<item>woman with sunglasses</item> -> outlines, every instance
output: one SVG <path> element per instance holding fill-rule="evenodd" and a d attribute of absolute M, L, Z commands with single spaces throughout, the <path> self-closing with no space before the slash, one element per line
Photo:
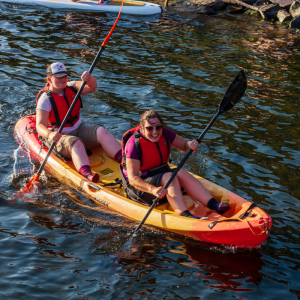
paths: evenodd
<path fill-rule="evenodd" d="M 82 95 L 88 93 L 96 89 L 97 83 L 94 77 L 87 71 L 83 72 L 81 77 L 82 81 L 68 81 L 69 74 L 64 64 L 57 62 L 48 66 L 46 72 L 46 85 L 38 94 L 36 101 L 36 124 L 37 132 L 48 148 L 52 142 L 56 143 L 53 152 L 66 158 L 71 158 L 78 172 L 85 177 L 93 182 L 99 182 L 99 175 L 96 173 L 92 173 L 86 150 L 93 148 L 101 144 L 108 154 L 119 162 L 121 161 L 121 148 L 119 143 L 107 130 L 100 126 L 87 124 L 82 121 L 80 115 L 80 110 L 82 106 L 82 100 L 79 98 L 74 107 L 68 120 L 62 131 L 62 134 L 58 133 L 58 129 L 66 116 L 67 112 L 83 82 L 86 82 Z"/>
<path fill-rule="evenodd" d="M 148 110 L 142 114 L 139 126 L 128 131 L 123 135 L 122 142 L 122 159 L 121 170 L 122 178 L 127 197 L 131 199 L 150 206 L 156 197 L 161 199 L 166 196 L 167 200 L 178 215 L 193 218 L 197 218 L 190 213 L 184 201 L 181 188 L 182 188 L 193 198 L 213 210 L 223 213 L 229 209 L 229 202 L 224 202 L 218 203 L 197 179 L 184 169 L 181 169 L 167 189 L 162 188 L 168 181 L 172 174 L 172 170 L 168 166 L 169 157 L 172 146 L 184 152 L 192 150 L 194 155 L 199 143 L 195 140 L 189 141 L 169 129 L 163 127 L 163 122 L 161 116 L 154 110 Z M 164 202 L 160 200 L 160 204 Z"/>

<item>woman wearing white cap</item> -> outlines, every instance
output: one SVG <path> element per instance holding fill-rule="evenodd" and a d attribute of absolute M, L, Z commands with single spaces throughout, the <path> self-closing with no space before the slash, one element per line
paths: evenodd
<path fill-rule="evenodd" d="M 99 175 L 91 172 L 89 161 L 86 151 L 101 144 L 103 148 L 108 154 L 121 163 L 122 155 L 121 147 L 119 143 L 107 130 L 100 126 L 96 125 L 88 125 L 81 121 L 80 112 L 82 105 L 81 99 L 79 98 L 72 112 L 63 129 L 61 134 L 57 132 L 77 92 L 82 85 L 82 81 L 74 81 L 68 82 L 68 78 L 69 74 L 64 64 L 58 62 L 49 65 L 46 72 L 47 76 L 46 80 L 47 84 L 38 94 L 36 101 L 37 106 L 36 111 L 36 126 L 38 133 L 48 144 L 52 142 L 56 143 L 54 150 L 66 158 L 71 158 L 78 172 L 93 182 L 99 182 Z M 88 93 L 96 89 L 97 83 L 95 79 L 90 73 L 86 71 L 82 74 L 81 79 L 86 82 L 82 94 Z M 50 130 L 55 127 L 54 131 Z"/>

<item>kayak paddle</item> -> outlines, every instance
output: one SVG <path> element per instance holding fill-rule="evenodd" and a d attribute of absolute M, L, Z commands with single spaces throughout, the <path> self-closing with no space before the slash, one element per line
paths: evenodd
<path fill-rule="evenodd" d="M 237 75 L 231 84 L 228 88 L 221 103 L 220 103 L 218 111 L 199 137 L 197 138 L 198 144 L 221 113 L 229 110 L 234 107 L 244 94 L 246 90 L 247 86 L 247 82 L 246 75 L 242 69 Z M 163 189 L 167 189 L 170 184 L 189 157 L 192 153 L 194 151 L 190 149 L 177 167 L 168 181 L 165 185 Z M 153 209 L 156 205 L 159 200 L 158 196 L 154 201 L 143 219 L 136 229 L 131 239 L 137 236 L 138 233 L 150 214 Z"/>
<path fill-rule="evenodd" d="M 33 177 L 20 192 L 29 192 L 32 188 L 34 183 L 39 181 L 39 178 L 42 171 L 55 145 L 55 141 L 54 143 L 53 141 L 40 167 L 38 171 Z M 91 74 L 96 64 L 104 49 L 117 24 L 122 10 L 123 5 L 123 1 L 119 12 L 119 13 L 115 22 L 109 33 L 103 42 L 90 68 L 88 72 Z M 76 95 L 66 115 L 58 130 L 58 133 L 61 133 L 65 124 L 71 113 L 79 97 L 83 90 L 86 83 L 87 82 L 83 81 L 81 86 Z"/>

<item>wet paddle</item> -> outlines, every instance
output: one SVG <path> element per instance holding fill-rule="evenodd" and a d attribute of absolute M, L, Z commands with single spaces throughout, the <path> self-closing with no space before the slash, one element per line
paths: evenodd
<path fill-rule="evenodd" d="M 244 94 L 246 90 L 247 86 L 247 82 L 246 75 L 242 69 L 237 75 L 231 84 L 228 88 L 221 103 L 220 103 L 218 111 L 199 137 L 197 138 L 198 144 L 221 113 L 229 110 L 234 107 Z M 177 167 L 168 181 L 165 185 L 163 189 L 167 189 L 170 184 L 189 157 L 192 153 L 194 151 L 190 149 Z M 153 209 L 156 205 L 160 198 L 156 198 L 143 219 L 138 226 L 133 234 L 131 239 L 137 236 L 138 233 L 150 214 Z"/>
<path fill-rule="evenodd" d="M 38 182 L 39 180 L 40 175 L 48 159 L 55 145 L 55 141 L 54 143 L 53 141 L 40 167 L 38 171 L 33 177 L 20 192 L 29 192 L 32 188 L 35 182 Z M 119 13 L 115 22 L 109 33 L 103 42 L 91 66 L 89 70 L 90 75 L 91 74 L 96 64 L 104 49 L 117 24 L 122 10 L 123 5 L 123 1 L 119 12 Z M 61 133 L 76 103 L 86 84 L 87 83 L 83 81 L 83 82 L 74 99 L 65 117 L 58 130 L 58 133 Z"/>

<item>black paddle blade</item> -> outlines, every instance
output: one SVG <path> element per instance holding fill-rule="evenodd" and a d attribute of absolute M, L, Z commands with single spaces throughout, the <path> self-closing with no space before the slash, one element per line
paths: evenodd
<path fill-rule="evenodd" d="M 221 103 L 220 104 L 220 110 L 221 112 L 230 110 L 230 109 L 234 107 L 240 99 L 241 99 L 245 92 L 247 87 L 247 81 L 245 73 L 242 69 L 237 75 L 231 84 L 228 88 Z"/>

